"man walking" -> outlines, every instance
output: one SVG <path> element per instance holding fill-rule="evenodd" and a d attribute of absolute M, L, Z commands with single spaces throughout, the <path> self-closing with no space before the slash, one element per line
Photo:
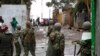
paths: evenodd
<path fill-rule="evenodd" d="M 21 40 L 21 26 L 17 26 L 17 28 L 15 34 L 14 42 L 16 50 L 16 56 L 20 56 L 21 52 L 21 45 L 19 40 Z"/>
<path fill-rule="evenodd" d="M 46 56 L 64 56 L 64 48 L 65 44 L 64 35 L 60 32 L 61 30 L 61 24 L 60 23 L 56 23 L 54 26 L 54 28 L 55 30 L 50 33 L 49 39 L 48 48 Z"/>
<path fill-rule="evenodd" d="M 26 24 L 26 29 L 25 30 L 23 38 L 24 37 L 23 39 L 24 43 L 24 49 L 25 53 L 24 56 L 28 56 L 29 52 L 30 51 L 32 55 L 33 56 L 35 56 L 35 51 L 36 43 L 35 39 L 34 30 L 32 27 L 30 22 L 28 21 Z"/>

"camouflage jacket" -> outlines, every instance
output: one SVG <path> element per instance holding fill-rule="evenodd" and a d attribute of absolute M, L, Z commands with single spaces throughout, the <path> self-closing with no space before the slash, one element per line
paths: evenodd
<path fill-rule="evenodd" d="M 27 29 L 29 28 L 25 29 L 24 33 L 23 34 L 23 39 L 24 43 L 35 43 L 35 38 L 34 29 Z"/>
<path fill-rule="evenodd" d="M 81 46 L 79 51 L 78 54 L 81 53 L 81 54 L 87 56 L 85 55 L 90 55 L 91 53 L 91 39 L 87 39 L 89 40 L 80 41 L 80 46 Z"/>
<path fill-rule="evenodd" d="M 59 50 L 63 51 L 64 50 L 65 42 L 64 35 L 61 33 L 57 31 L 55 31 L 50 34 L 50 38 L 49 38 L 52 42 L 53 46 L 55 50 Z"/>
<path fill-rule="evenodd" d="M 22 32 L 18 30 L 17 29 L 14 35 L 15 35 L 14 42 L 16 42 L 14 43 L 19 42 L 19 38 L 21 38 L 22 34 Z"/>

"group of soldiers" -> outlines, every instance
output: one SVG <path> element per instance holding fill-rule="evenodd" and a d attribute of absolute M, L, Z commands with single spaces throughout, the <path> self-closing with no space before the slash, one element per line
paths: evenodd
<path fill-rule="evenodd" d="M 13 56 L 13 52 L 14 48 L 15 45 L 16 56 L 20 56 L 21 54 L 21 49 L 22 51 L 21 45 L 21 43 L 24 48 L 24 55 L 22 56 L 28 56 L 29 54 L 29 50 L 32 56 L 35 56 L 36 42 L 34 28 L 29 20 L 28 22 L 27 20 L 26 24 L 26 28 L 22 30 L 21 27 L 22 26 L 17 26 L 16 31 L 13 33 L 7 33 L 8 31 L 8 29 L 4 30 L 6 31 L 0 32 L 0 56 Z M 52 21 L 51 19 L 50 24 L 48 28 L 48 32 L 47 36 L 49 37 L 48 46 L 47 52 L 46 56 L 64 56 L 64 36 L 61 32 L 60 34 L 61 26 L 61 24 L 59 23 L 55 23 L 57 24 L 53 25 L 53 19 Z"/>
<path fill-rule="evenodd" d="M 20 41 L 18 41 L 20 37 L 22 45 L 24 48 L 24 56 L 28 56 L 29 54 L 29 50 L 32 55 L 33 56 L 35 56 L 35 52 L 36 42 L 34 32 L 34 28 L 32 26 L 30 21 L 29 20 L 26 24 L 26 29 L 22 30 L 21 31 L 21 26 L 18 26 L 14 36 L 15 36 L 14 42 L 15 44 L 16 49 L 15 47 L 16 51 L 16 56 L 20 56 L 21 52 L 21 46 Z"/>
<path fill-rule="evenodd" d="M 16 49 L 16 56 L 20 56 L 21 55 L 21 51 L 22 49 L 21 49 L 21 45 L 20 44 L 22 44 L 23 47 L 24 47 L 24 56 L 28 56 L 29 53 L 29 50 L 32 55 L 32 56 L 35 56 L 35 49 L 36 49 L 36 38 L 35 38 L 36 36 L 35 36 L 34 28 L 32 27 L 31 22 L 29 21 L 26 22 L 26 28 L 23 30 L 21 29 L 21 26 L 17 26 L 16 32 L 12 34 L 11 33 L 6 33 L 7 32 L 7 30 L 3 32 L 0 32 L 0 56 L 13 56 L 13 50 L 14 48 L 13 48 L 13 43 L 15 45 L 15 49 Z M 47 32 L 47 37 L 48 37 L 49 41 L 48 41 L 48 48 L 47 48 L 46 56 L 64 56 L 64 48 L 65 48 L 65 38 L 63 33 L 61 33 L 61 24 L 60 23 L 56 23 L 54 24 L 54 21 L 52 20 L 49 21 L 48 32 Z M 85 48 L 83 47 L 83 49 L 81 47 L 80 50 L 82 49 L 82 50 L 84 50 L 84 49 L 88 49 L 86 50 L 87 52 L 85 52 L 83 51 L 83 53 L 82 56 L 87 56 L 87 55 L 90 56 L 90 52 L 88 52 L 90 50 L 90 47 L 88 48 L 88 46 L 89 44 L 86 43 L 89 43 L 90 39 L 86 41 L 83 42 L 81 41 L 74 41 L 78 43 L 81 43 L 81 42 L 86 44 L 83 44 L 83 46 L 85 45 L 87 46 L 87 48 Z M 90 24 L 89 24 L 88 25 L 86 24 L 87 28 L 85 29 L 86 31 L 89 30 L 89 27 L 88 26 L 90 26 Z M 78 51 L 82 53 L 82 51 Z M 21 42 L 19 41 L 20 38 Z M 82 46 L 82 44 L 80 44 Z M 84 53 L 85 55 L 83 55 Z M 87 28 L 88 28 L 88 29 Z M 87 50 L 88 50 L 88 51 Z"/>
<path fill-rule="evenodd" d="M 21 43 L 23 45 L 25 53 L 24 56 L 28 56 L 29 50 L 31 52 L 32 56 L 35 56 L 35 43 L 36 45 L 35 40 L 34 30 L 31 26 L 31 23 L 28 21 L 26 24 L 26 29 L 22 30 L 21 31 L 21 26 L 17 26 L 15 33 L 9 33 L 8 31 L 8 27 L 4 27 L 2 26 L 0 28 L 0 56 L 13 56 L 13 52 L 14 48 L 15 45 L 16 55 L 16 56 L 20 56 L 21 54 Z M 21 41 L 22 42 L 19 41 L 20 39 Z M 3 27 L 3 29 L 1 28 Z"/>
<path fill-rule="evenodd" d="M 61 24 L 59 23 L 55 23 L 53 26 L 53 22 L 51 19 L 50 24 L 48 28 L 48 32 L 47 35 L 49 38 L 48 44 L 48 48 L 47 51 L 46 56 L 64 56 L 65 40 L 64 34 L 61 33 Z M 80 46 L 80 48 L 77 54 L 75 53 L 77 52 L 74 52 L 74 56 L 81 54 L 80 56 L 91 56 L 91 23 L 89 21 L 85 21 L 82 25 L 83 31 L 82 35 L 81 40 L 76 40 L 71 42 L 74 43 L 75 41 L 76 44 L 74 45 L 79 44 Z M 76 51 L 75 49 L 74 51 Z"/>

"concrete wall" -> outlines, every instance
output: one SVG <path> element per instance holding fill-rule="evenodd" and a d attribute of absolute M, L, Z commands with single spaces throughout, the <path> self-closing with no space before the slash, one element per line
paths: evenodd
<path fill-rule="evenodd" d="M 0 17 L 1 15 L 4 20 L 5 24 L 9 27 L 9 31 L 12 32 L 12 28 L 10 22 L 11 22 L 13 17 L 15 17 L 18 22 L 18 25 L 21 25 L 23 29 L 24 27 L 25 29 L 25 24 L 27 17 L 27 12 L 26 5 L 2 5 L 1 9 L 0 10 L 1 14 L 0 12 Z"/>

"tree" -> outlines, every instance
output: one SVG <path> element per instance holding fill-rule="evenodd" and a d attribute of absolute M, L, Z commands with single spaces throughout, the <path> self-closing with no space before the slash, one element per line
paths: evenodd
<path fill-rule="evenodd" d="M 81 12 L 82 12 L 82 11 L 84 8 L 86 12 L 88 12 L 87 7 L 87 5 L 82 1 L 81 1 L 76 5 L 75 9 L 76 7 L 76 11 Z"/>
<path fill-rule="evenodd" d="M 69 5 L 72 1 L 73 4 L 76 0 L 53 0 L 49 3 L 51 3 L 53 7 L 59 9 L 69 6 Z"/>
<path fill-rule="evenodd" d="M 47 2 L 46 4 L 49 8 L 50 6 L 51 8 L 52 4 L 51 2 Z"/>

